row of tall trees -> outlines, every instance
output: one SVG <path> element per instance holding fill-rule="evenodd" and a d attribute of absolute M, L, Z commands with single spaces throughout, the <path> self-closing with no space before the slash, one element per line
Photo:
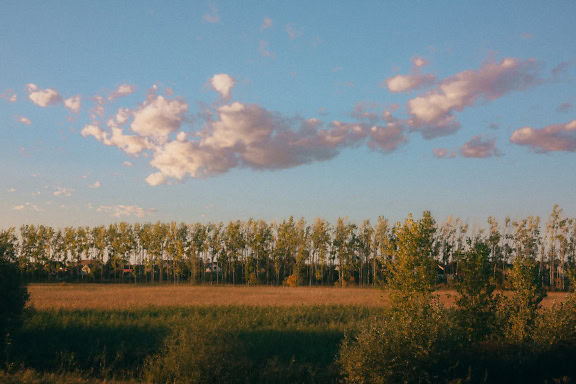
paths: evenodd
<path fill-rule="evenodd" d="M 204 224 L 160 223 L 130 224 L 123 222 L 108 226 L 55 228 L 41 225 L 23 225 L 18 232 L 14 227 L 1 232 L 14 243 L 21 269 L 33 280 L 60 279 L 91 279 L 97 281 L 170 282 L 290 285 L 376 285 L 385 280 L 397 253 L 409 245 L 404 241 L 400 223 L 393 224 L 381 216 L 375 224 L 365 220 L 359 225 L 340 217 L 334 225 L 319 217 L 311 224 L 291 217 L 279 223 L 254 220 Z M 576 264 L 576 220 L 564 217 L 560 208 L 556 205 L 545 224 L 537 217 L 515 220 L 507 218 L 502 223 L 490 216 L 486 228 L 473 228 L 459 219 L 450 218 L 438 224 L 427 211 L 420 222 L 425 223 L 427 258 L 438 266 L 439 276 L 450 281 L 461 273 L 461 260 L 474 242 L 483 241 L 488 245 L 492 277 L 496 283 L 505 286 L 512 262 L 519 257 L 531 260 L 537 264 L 539 282 L 552 288 L 567 289 L 567 269 Z"/>

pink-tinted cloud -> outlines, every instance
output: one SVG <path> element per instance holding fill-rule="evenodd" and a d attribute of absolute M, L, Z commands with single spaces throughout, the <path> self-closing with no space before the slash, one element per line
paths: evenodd
<path fill-rule="evenodd" d="M 14 91 L 10 89 L 11 90 L 7 90 L 0 94 L 0 98 L 5 99 L 12 103 L 17 102 L 17 95 Z"/>
<path fill-rule="evenodd" d="M 135 92 L 136 88 L 134 85 L 128 84 L 120 84 L 117 89 L 110 93 L 106 100 L 110 101 L 110 102 L 115 100 L 118 98 L 129 95 Z"/>
<path fill-rule="evenodd" d="M 511 135 L 510 140 L 514 144 L 527 146 L 540 153 L 558 151 L 563 151 L 576 152 L 576 119 L 566 124 L 555 124 L 547 126 L 541 129 L 536 129 L 529 127 L 524 127 L 517 130 Z"/>
<path fill-rule="evenodd" d="M 567 103 L 563 103 L 556 108 L 557 113 L 558 112 L 565 113 L 570 112 L 573 108 L 574 107 L 573 104 L 566 102 Z"/>
<path fill-rule="evenodd" d="M 552 73 L 555 79 L 556 78 L 561 77 L 567 75 L 574 65 L 576 63 L 573 61 L 565 61 L 560 63 L 552 69 Z"/>
<path fill-rule="evenodd" d="M 435 80 L 435 76 L 431 74 L 411 74 L 409 75 L 399 75 L 389 78 L 385 82 L 386 86 L 390 92 L 397 93 L 420 89 L 428 85 L 433 84 Z"/>
<path fill-rule="evenodd" d="M 434 156 L 439 159 L 454 158 L 456 157 L 456 152 L 450 150 L 446 148 L 442 148 L 438 147 L 434 148 L 432 152 L 433 152 Z"/>
<path fill-rule="evenodd" d="M 482 138 L 482 135 L 477 135 L 472 138 L 461 147 L 459 149 L 460 154 L 464 157 L 473 158 L 486 158 L 501 155 L 500 151 L 496 148 L 496 138 L 488 139 Z"/>
<path fill-rule="evenodd" d="M 460 123 L 454 118 L 454 112 L 462 110 L 473 105 L 479 100 L 489 101 L 497 99 L 513 91 L 520 91 L 541 82 L 538 71 L 539 66 L 533 59 L 522 61 L 512 58 L 507 58 L 498 63 L 491 62 L 486 64 L 477 71 L 471 70 L 461 72 L 452 77 L 446 79 L 439 84 L 437 88 L 428 92 L 423 96 L 416 97 L 408 101 L 407 108 L 410 115 L 409 124 L 413 130 L 419 132 L 426 139 L 449 135 L 455 132 L 460 128 Z"/>
<path fill-rule="evenodd" d="M 31 83 L 26 85 L 29 93 L 29 97 L 31 101 L 35 104 L 39 106 L 44 107 L 57 104 L 62 103 L 62 98 L 57 90 L 51 89 L 41 89 L 36 85 Z"/>
<path fill-rule="evenodd" d="M 376 110 L 378 106 L 374 103 L 368 103 L 358 102 L 355 106 L 353 112 L 349 115 L 352 117 L 359 120 L 367 120 L 374 123 L 380 119 L 380 114 Z"/>
<path fill-rule="evenodd" d="M 427 65 L 427 61 L 424 59 L 420 57 L 413 57 L 412 60 L 413 66 L 417 68 L 423 67 L 423 66 Z"/>
<path fill-rule="evenodd" d="M 291 23 L 286 25 L 285 29 L 288 35 L 291 40 L 297 39 L 303 35 L 303 28 L 293 23 Z"/>
<path fill-rule="evenodd" d="M 219 13 L 217 8 L 214 4 L 210 4 L 209 6 L 210 10 L 202 16 L 202 21 L 206 23 L 216 23 L 220 22 L 220 20 Z"/>
<path fill-rule="evenodd" d="M 398 93 L 421 89 L 434 83 L 437 78 L 431 74 L 420 74 L 420 68 L 425 66 L 427 63 L 422 57 L 414 57 L 412 60 L 413 66 L 410 74 L 406 75 L 399 75 L 391 77 L 385 80 L 382 85 L 387 87 L 390 92 Z"/>
<path fill-rule="evenodd" d="M 23 124 L 27 125 L 31 125 L 31 121 L 27 117 L 21 116 L 16 115 L 15 118 L 16 116 L 17 121 Z"/>
<path fill-rule="evenodd" d="M 210 83 L 213 89 L 219 93 L 223 102 L 229 99 L 231 95 L 231 92 L 236 82 L 234 78 L 226 74 L 216 74 L 211 78 Z"/>
<path fill-rule="evenodd" d="M 265 17 L 263 23 L 260 27 L 260 30 L 263 31 L 271 27 L 272 25 L 272 19 L 268 17 Z"/>
<path fill-rule="evenodd" d="M 269 42 L 265 40 L 260 40 L 259 45 L 259 51 L 262 56 L 267 57 L 273 57 L 273 55 L 269 49 Z"/>

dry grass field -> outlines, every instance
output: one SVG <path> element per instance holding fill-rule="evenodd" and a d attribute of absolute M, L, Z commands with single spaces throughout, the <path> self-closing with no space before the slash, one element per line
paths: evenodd
<path fill-rule="evenodd" d="M 375 307 L 387 305 L 387 298 L 385 292 L 379 289 L 358 288 L 308 287 L 291 288 L 285 287 L 273 287 L 221 286 L 155 285 L 157 286 L 120 284 L 110 285 L 84 284 L 32 284 L 28 287 L 30 294 L 30 304 L 38 309 L 87 309 L 116 310 L 152 307 L 226 306 L 230 305 L 253 306 L 303 306 L 326 305 L 346 305 Z M 451 305 L 454 301 L 456 292 L 447 290 L 438 291 L 443 305 Z M 550 292 L 543 303 L 544 308 L 551 306 L 554 300 L 559 301 L 564 299 L 566 293 Z"/>

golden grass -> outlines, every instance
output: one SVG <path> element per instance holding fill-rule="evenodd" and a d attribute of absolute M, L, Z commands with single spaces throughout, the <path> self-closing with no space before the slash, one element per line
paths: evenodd
<path fill-rule="evenodd" d="M 292 288 L 260 286 L 256 287 L 238 286 L 226 286 L 160 285 L 138 285 L 120 284 L 108 285 L 86 284 L 32 284 L 28 287 L 30 294 L 30 304 L 38 309 L 101 309 L 105 310 L 139 308 L 152 306 L 161 307 L 216 306 L 236 305 L 253 306 L 273 306 L 350 305 L 374 307 L 387 305 L 387 295 L 381 289 L 357 288 L 307 287 Z M 447 290 L 438 291 L 442 304 L 447 305 L 453 304 L 456 292 Z M 552 291 L 543 302 L 543 307 L 550 307 L 554 300 L 563 300 L 566 294 Z"/>

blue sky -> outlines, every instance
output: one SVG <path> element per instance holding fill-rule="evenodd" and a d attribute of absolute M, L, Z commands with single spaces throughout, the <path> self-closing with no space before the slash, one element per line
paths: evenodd
<path fill-rule="evenodd" d="M 439 219 L 452 215 L 480 223 L 490 216 L 547 216 L 557 202 L 570 217 L 576 215 L 576 155 L 576 30 L 573 23 L 576 7 L 574 1 L 460 2 L 452 1 L 388 2 L 376 1 L 323 3 L 304 1 L 282 2 L 246 1 L 182 2 L 3 1 L 0 16 L 0 162 L 0 227 L 34 223 L 58 226 L 106 224 L 117 221 L 223 221 L 248 218 L 281 219 L 292 215 L 310 220 L 321 216 L 333 222 L 341 215 L 356 221 L 384 216 L 394 220 L 428 209 Z"/>

